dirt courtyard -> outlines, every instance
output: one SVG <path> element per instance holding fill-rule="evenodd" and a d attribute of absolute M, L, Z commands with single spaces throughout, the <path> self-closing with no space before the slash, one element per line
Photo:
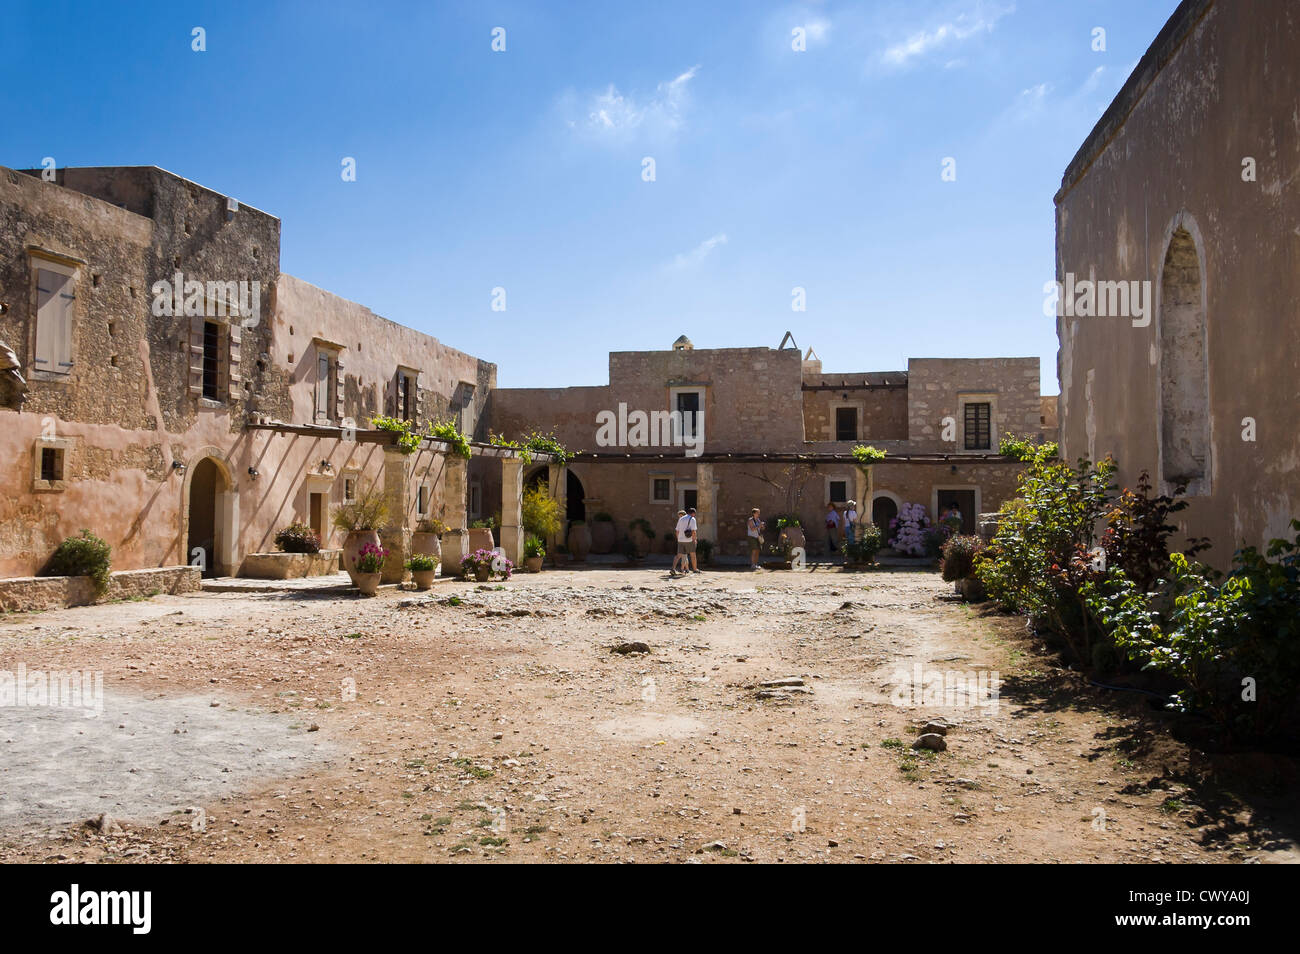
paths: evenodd
<path fill-rule="evenodd" d="M 1205 757 L 1176 741 L 1144 695 L 1092 688 L 1031 638 L 1020 619 L 960 603 L 934 571 L 710 572 L 672 581 L 662 569 L 589 569 L 516 576 L 504 584 L 439 583 L 428 594 L 386 589 L 376 598 L 214 592 L 0 618 L 0 671 L 103 671 L 103 710 L 94 716 L 46 706 L 0 707 L 0 861 L 521 861 L 1234 862 L 1295 860 L 1293 778 L 1274 759 Z M 939 674 L 967 689 L 909 704 L 916 676 Z M 947 722 L 944 751 L 913 751 L 912 742 L 931 719 Z M 99 830 L 85 822 L 106 812 L 119 822 Z M 996 701 L 972 690 L 996 678 Z"/>

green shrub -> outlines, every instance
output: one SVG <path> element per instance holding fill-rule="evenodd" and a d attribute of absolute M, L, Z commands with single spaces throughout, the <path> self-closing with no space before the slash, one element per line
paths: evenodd
<path fill-rule="evenodd" d="M 853 543 L 845 542 L 841 548 L 848 562 L 869 564 L 874 561 L 875 556 L 884 547 L 884 536 L 879 527 L 873 523 L 860 523 L 855 531 L 855 538 Z"/>
<path fill-rule="evenodd" d="M 469 459 L 472 453 L 470 444 L 466 436 L 462 433 L 454 420 L 430 422 L 428 428 L 430 437 L 444 442 L 449 445 L 449 449 L 452 454 L 465 459 Z"/>
<path fill-rule="evenodd" d="M 1178 529 L 1168 518 L 1188 507 L 1187 500 L 1179 499 L 1186 491 L 1186 482 L 1175 485 L 1173 495 L 1150 496 L 1151 485 L 1148 473 L 1144 470 L 1139 477 L 1136 490 L 1125 489 L 1107 515 L 1107 528 L 1100 541 L 1106 557 L 1105 566 L 1122 569 L 1126 577 L 1142 591 L 1150 590 L 1157 578 L 1168 572 L 1170 550 L 1169 539 Z M 1179 551 L 1189 558 L 1209 547 L 1208 539 L 1195 538 Z"/>
<path fill-rule="evenodd" d="M 791 513 L 787 513 L 778 515 L 775 520 L 775 525 L 778 531 L 790 527 L 794 527 L 801 528 L 801 519 L 797 514 Z"/>
<path fill-rule="evenodd" d="M 867 445 L 856 445 L 852 451 L 852 455 L 859 468 L 866 470 L 872 465 L 885 459 L 886 451 Z"/>
<path fill-rule="evenodd" d="M 413 426 L 412 422 L 384 416 L 378 416 L 372 419 L 372 427 L 397 434 L 397 446 L 402 453 L 408 455 L 414 452 L 419 447 L 421 440 L 421 435 L 411 432 Z"/>
<path fill-rule="evenodd" d="M 425 554 L 412 554 L 405 564 L 406 568 L 413 572 L 425 572 L 435 570 L 439 562 L 433 556 Z"/>
<path fill-rule="evenodd" d="M 1058 445 L 1054 442 L 1035 443 L 1026 438 L 1016 438 L 1013 434 L 1007 433 L 1001 436 L 999 444 L 999 454 L 1018 461 L 1030 461 L 1036 459 L 1049 459 L 1056 458 L 1059 453 Z"/>
<path fill-rule="evenodd" d="M 595 514 L 593 518 L 592 518 L 594 522 L 613 522 L 613 518 L 611 514 L 602 511 Z"/>
<path fill-rule="evenodd" d="M 65 539 L 55 551 L 47 566 L 46 574 L 56 576 L 86 576 L 91 579 L 97 595 L 103 595 L 107 590 L 110 581 L 111 559 L 111 547 L 102 539 L 93 534 L 87 529 L 83 529 L 78 536 Z"/>
<path fill-rule="evenodd" d="M 976 556 L 984 549 L 984 541 L 978 535 L 953 535 L 944 543 L 942 551 L 941 576 L 944 581 L 953 582 L 970 577 L 974 574 L 974 564 Z"/>
<path fill-rule="evenodd" d="M 375 530 L 382 526 L 388 515 L 388 507 L 383 495 L 376 487 L 372 488 L 354 500 L 340 505 L 334 509 L 331 520 L 334 527 L 345 532 L 361 530 Z"/>
<path fill-rule="evenodd" d="M 309 527 L 300 523 L 293 523 L 278 531 L 275 537 L 275 545 L 279 551 L 287 553 L 317 553 L 320 549 L 320 540 L 316 533 Z"/>
<path fill-rule="evenodd" d="M 525 556 L 530 558 L 547 556 L 544 543 L 542 539 L 534 535 L 530 535 L 525 538 L 524 551 Z"/>
<path fill-rule="evenodd" d="M 558 533 L 562 529 L 558 501 L 550 496 L 547 482 L 541 482 L 524 493 L 522 501 L 522 522 L 526 533 L 542 538 L 546 538 Z"/>
<path fill-rule="evenodd" d="M 639 529 L 648 539 L 653 540 L 655 535 L 653 526 L 646 518 L 638 518 L 633 520 L 629 524 L 629 531 L 635 530 Z"/>

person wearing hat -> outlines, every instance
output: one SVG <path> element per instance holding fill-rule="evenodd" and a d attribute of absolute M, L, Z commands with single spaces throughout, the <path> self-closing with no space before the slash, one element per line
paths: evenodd
<path fill-rule="evenodd" d="M 843 513 L 845 539 L 847 544 L 851 545 L 855 543 L 855 532 L 858 522 L 858 514 L 856 510 L 856 502 L 853 500 L 847 500 L 845 506 L 844 515 Z"/>

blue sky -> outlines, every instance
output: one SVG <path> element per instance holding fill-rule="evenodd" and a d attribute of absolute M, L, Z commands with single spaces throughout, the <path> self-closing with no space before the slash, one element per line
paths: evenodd
<path fill-rule="evenodd" d="M 605 383 L 608 350 L 665 349 L 683 332 L 699 347 L 776 346 L 787 329 L 832 372 L 901 370 L 908 357 L 1041 356 L 1044 392 L 1056 393 L 1054 324 L 1042 314 L 1043 284 L 1054 276 L 1054 195 L 1066 164 L 1174 8 L 1177 0 L 912 0 L 846 3 L 212 3 L 10 2 L 0 46 L 0 79 L 9 96 L 0 165 L 158 165 L 282 218 L 281 269 L 498 364 L 500 387 Z M 193 27 L 206 30 L 206 52 L 191 50 Z M 806 289 L 806 312 L 791 310 L 794 287 Z M 343 157 L 356 159 L 356 182 L 341 178 Z M 956 181 L 940 178 L 945 157 L 956 159 Z M 505 52 L 491 50 L 494 27 L 505 28 Z M 505 288 L 505 312 L 490 309 L 496 287 Z M 1094 27 L 1105 29 L 1105 52 L 1092 50 Z M 655 181 L 643 180 L 643 158 L 654 158 Z M 794 28 L 803 28 L 806 50 L 792 50 Z"/>

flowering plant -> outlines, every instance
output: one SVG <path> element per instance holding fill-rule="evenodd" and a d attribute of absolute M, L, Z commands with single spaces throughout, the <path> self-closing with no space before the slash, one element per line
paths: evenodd
<path fill-rule="evenodd" d="M 925 508 L 919 503 L 904 503 L 896 516 L 890 523 L 891 530 L 895 530 L 895 535 L 890 541 L 890 545 L 898 551 L 921 557 L 926 551 L 924 532 L 931 524 Z"/>
<path fill-rule="evenodd" d="M 506 557 L 501 551 L 481 548 L 467 555 L 461 561 L 462 572 L 466 575 L 479 572 L 484 569 L 500 574 L 503 579 L 509 579 L 514 568 L 513 562 Z"/>
<path fill-rule="evenodd" d="M 390 552 L 386 549 L 368 542 L 359 552 L 355 565 L 355 573 L 376 573 L 381 571 L 384 561 Z"/>

